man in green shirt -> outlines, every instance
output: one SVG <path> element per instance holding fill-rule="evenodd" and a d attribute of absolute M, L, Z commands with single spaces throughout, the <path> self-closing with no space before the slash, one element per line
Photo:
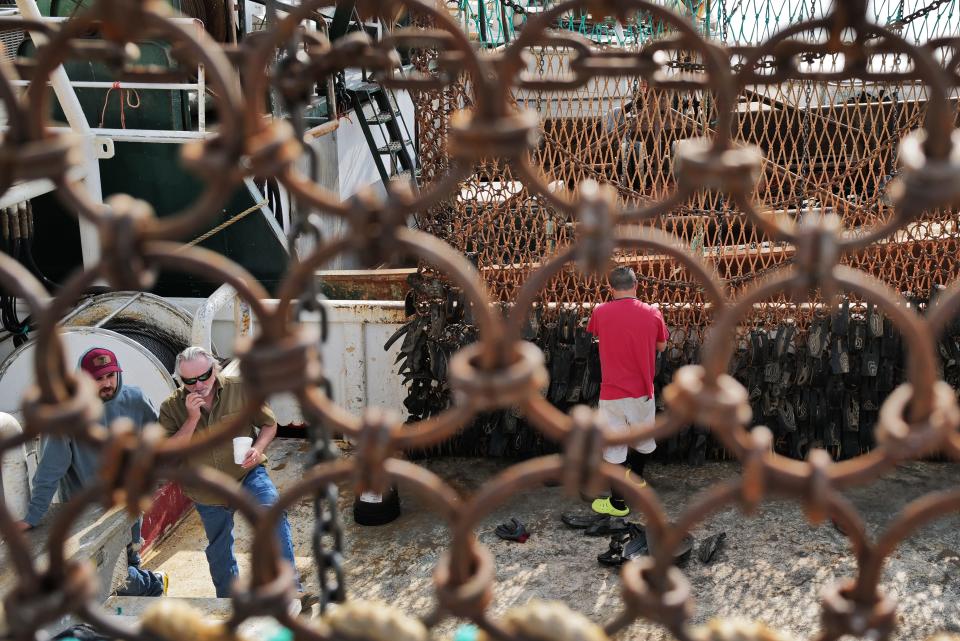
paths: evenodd
<path fill-rule="evenodd" d="M 240 380 L 221 376 L 216 358 L 203 347 L 189 347 L 177 356 L 175 370 L 183 386 L 164 401 L 159 411 L 159 422 L 166 429 L 171 443 L 187 443 L 194 437 L 242 412 L 246 404 L 246 395 Z M 228 441 L 212 450 L 188 459 L 187 464 L 211 467 L 235 480 L 261 505 L 268 506 L 277 503 L 278 493 L 263 464 L 267 459 L 264 453 L 277 431 L 276 419 L 269 407 L 265 404 L 254 417 L 246 431 L 236 436 L 249 436 L 254 440 L 240 464 L 234 462 L 233 442 Z M 233 547 L 234 509 L 227 505 L 217 496 L 198 488 L 185 488 L 186 493 L 195 503 L 208 539 L 206 554 L 217 597 L 229 597 L 233 581 L 239 574 Z M 283 557 L 293 566 L 299 591 L 300 585 L 295 562 L 290 526 L 284 513 L 277 525 L 277 535 Z"/>

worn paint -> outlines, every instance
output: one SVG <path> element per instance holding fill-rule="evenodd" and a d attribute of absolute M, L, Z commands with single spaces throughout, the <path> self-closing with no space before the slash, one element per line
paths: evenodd
<path fill-rule="evenodd" d="M 142 323 L 167 334 L 185 344 L 190 344 L 190 330 L 192 319 L 184 309 L 168 300 L 148 293 L 141 293 L 140 297 L 117 315 L 114 319 Z M 94 297 L 88 305 L 82 305 L 65 317 L 63 322 L 64 326 L 91 326 L 95 325 L 115 310 L 129 301 L 138 292 L 111 292 Z"/>
<path fill-rule="evenodd" d="M 141 531 L 141 535 L 144 540 L 144 550 L 148 549 L 156 542 L 160 541 L 183 517 L 192 505 L 192 501 L 185 495 L 181 487 L 175 483 L 166 483 L 155 492 L 150 509 L 145 513 Z"/>

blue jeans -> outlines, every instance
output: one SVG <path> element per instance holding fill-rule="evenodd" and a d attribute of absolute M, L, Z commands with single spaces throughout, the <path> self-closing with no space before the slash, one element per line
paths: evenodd
<path fill-rule="evenodd" d="M 197 504 L 196 506 L 204 527 L 208 540 L 208 545 L 205 551 L 210 572 L 218 598 L 226 598 L 230 596 L 233 581 L 239 574 L 234 549 L 233 527 L 235 510 L 229 507 Z M 262 506 L 274 505 L 278 499 L 278 491 L 263 466 L 259 465 L 249 472 L 242 482 L 242 486 Z M 295 564 L 291 532 L 285 512 L 279 520 L 276 530 L 282 556 L 290 563 L 294 570 L 297 589 L 301 589 L 299 578 Z"/>
<path fill-rule="evenodd" d="M 162 577 L 159 573 L 146 570 L 133 566 L 128 566 L 128 575 L 125 583 L 123 587 L 117 590 L 117 595 L 122 596 L 158 597 L 163 595 L 163 581 Z"/>
<path fill-rule="evenodd" d="M 141 563 L 141 558 L 139 553 L 144 541 L 141 536 L 142 522 L 142 516 L 131 526 L 131 543 L 127 545 L 127 561 L 129 566 L 140 567 Z"/>
<path fill-rule="evenodd" d="M 158 573 L 140 569 L 141 561 L 139 551 L 142 544 L 141 533 L 142 517 L 133 524 L 131 531 L 131 543 L 127 545 L 127 556 L 128 574 L 125 584 L 116 592 L 120 596 L 145 596 L 150 597 L 163 596 L 163 583 L 162 576 Z"/>

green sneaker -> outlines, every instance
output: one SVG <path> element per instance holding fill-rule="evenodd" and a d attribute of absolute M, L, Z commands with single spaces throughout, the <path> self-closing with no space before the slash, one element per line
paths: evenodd
<path fill-rule="evenodd" d="M 609 498 L 598 498 L 593 501 L 591 505 L 592 510 L 597 513 L 607 515 L 618 517 L 623 517 L 628 515 L 630 511 L 628 506 L 621 510 L 614 507 Z"/>

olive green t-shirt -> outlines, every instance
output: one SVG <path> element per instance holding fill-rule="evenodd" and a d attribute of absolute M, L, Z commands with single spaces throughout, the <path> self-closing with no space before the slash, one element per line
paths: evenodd
<path fill-rule="evenodd" d="M 246 403 L 246 396 L 241 380 L 217 375 L 217 384 L 210 410 L 202 409 L 194 435 L 202 435 L 211 428 L 241 413 Z M 242 467 L 234 462 L 232 439 L 212 449 L 190 458 L 185 462 L 190 465 L 206 466 L 217 470 L 238 481 L 242 480 L 250 470 Z M 169 436 L 174 435 L 187 419 L 185 400 L 189 392 L 183 386 L 162 403 L 159 413 L 159 422 Z M 276 424 L 276 417 L 265 403 L 254 416 L 247 430 L 239 432 L 234 436 L 249 436 L 256 440 L 258 427 Z M 206 505 L 225 505 L 224 501 L 219 497 L 200 488 L 185 487 L 184 492 L 195 502 Z M 267 457 L 263 456 L 261 463 L 266 462 Z"/>

